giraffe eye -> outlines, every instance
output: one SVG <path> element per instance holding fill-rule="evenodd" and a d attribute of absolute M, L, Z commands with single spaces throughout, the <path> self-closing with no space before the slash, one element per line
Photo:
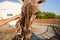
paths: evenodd
<path fill-rule="evenodd" d="M 25 1 L 23 0 L 22 0 L 23 2 Z"/>
<path fill-rule="evenodd" d="M 45 2 L 45 0 L 38 0 L 38 4 Z"/>

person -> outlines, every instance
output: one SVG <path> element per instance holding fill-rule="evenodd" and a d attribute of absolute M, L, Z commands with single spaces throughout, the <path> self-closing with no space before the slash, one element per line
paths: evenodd
<path fill-rule="evenodd" d="M 2 27 L 2 25 L 6 25 L 6 26 L 10 27 L 14 26 L 14 28 L 18 19 L 21 19 L 22 15 L 21 17 L 21 12 L 22 4 L 17 3 L 9 1 L 4 1 L 0 3 L 0 27 Z"/>
<path fill-rule="evenodd" d="M 18 20 L 16 19 L 21 19 L 22 17 L 22 15 L 15 15 L 17 16 L 13 16 L 13 17 L 1 20 L 0 21 L 0 26 L 5 24 L 11 21 Z"/>

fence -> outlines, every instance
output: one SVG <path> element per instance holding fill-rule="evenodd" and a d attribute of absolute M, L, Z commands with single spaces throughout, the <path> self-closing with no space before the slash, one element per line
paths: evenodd
<path fill-rule="evenodd" d="M 40 25 L 51 25 L 60 26 L 60 19 L 35 19 L 34 22 L 36 23 L 40 23 Z"/>

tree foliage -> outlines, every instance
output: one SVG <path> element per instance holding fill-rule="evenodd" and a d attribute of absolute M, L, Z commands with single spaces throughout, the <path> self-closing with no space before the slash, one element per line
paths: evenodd
<path fill-rule="evenodd" d="M 56 18 L 56 14 L 51 12 L 42 12 L 40 11 L 36 14 L 36 18 L 41 19 L 55 19 Z"/>
<path fill-rule="evenodd" d="M 60 15 L 57 15 L 56 18 L 59 19 L 60 19 Z"/>

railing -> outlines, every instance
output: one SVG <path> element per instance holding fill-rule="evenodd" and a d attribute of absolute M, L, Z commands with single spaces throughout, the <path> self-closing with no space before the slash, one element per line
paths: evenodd
<path fill-rule="evenodd" d="M 35 19 L 34 22 L 36 23 L 40 23 L 42 26 L 42 24 L 45 25 L 51 25 L 60 26 L 60 19 Z"/>

